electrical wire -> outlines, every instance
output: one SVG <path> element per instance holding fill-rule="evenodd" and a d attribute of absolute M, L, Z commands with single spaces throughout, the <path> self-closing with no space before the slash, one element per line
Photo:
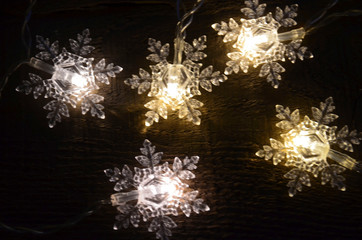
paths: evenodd
<path fill-rule="evenodd" d="M 32 10 L 37 1 L 38 0 L 30 0 L 30 4 L 26 11 L 25 15 L 24 22 L 21 29 L 21 36 L 22 42 L 24 46 L 26 49 L 26 58 L 29 59 L 30 57 L 30 51 L 32 42 L 31 39 L 31 34 L 30 29 L 28 25 L 28 23 L 30 20 L 32 14 Z M 30 63 L 27 61 L 29 60 L 21 60 L 16 64 L 15 64 L 9 68 L 9 71 L 5 74 L 4 79 L 0 85 L 0 98 L 1 100 L 3 90 L 7 84 L 10 77 L 16 70 L 24 64 Z"/>
<path fill-rule="evenodd" d="M 180 0 L 177 0 L 176 7 L 177 13 L 177 17 L 178 21 L 182 20 L 180 18 Z"/>
<path fill-rule="evenodd" d="M 316 15 L 318 16 L 314 18 L 306 23 L 304 28 L 307 30 L 308 29 L 317 22 L 323 17 L 325 16 L 325 15 L 328 11 L 330 9 L 337 4 L 339 0 L 332 0 L 332 1 Z"/>
<path fill-rule="evenodd" d="M 204 1 L 205 0 L 197 0 L 197 2 L 196 2 L 191 10 L 185 14 L 184 15 L 181 20 L 177 23 L 176 32 L 176 37 L 178 38 L 185 39 L 186 37 L 186 33 L 185 31 L 190 24 L 192 23 L 193 19 L 193 14 L 203 5 Z M 184 23 L 188 18 L 188 21 L 185 25 Z"/>
<path fill-rule="evenodd" d="M 330 24 L 336 20 L 342 17 L 351 17 L 358 16 L 362 15 L 362 10 L 352 9 L 354 10 L 348 10 L 344 12 L 335 13 L 330 15 L 326 17 L 322 20 L 316 25 L 314 26 L 310 26 L 309 29 L 306 30 L 306 34 L 310 34 L 314 32 L 318 29 L 325 26 Z"/>
<path fill-rule="evenodd" d="M 325 16 L 329 10 L 337 4 L 339 0 L 332 0 L 330 3 L 317 14 L 317 17 L 315 17 L 311 20 L 308 21 L 305 25 L 304 29 L 306 30 L 306 34 L 308 35 L 314 32 L 318 29 L 327 25 L 342 17 L 354 16 L 358 16 L 362 14 L 361 10 L 354 9 L 332 14 L 326 17 Z"/>
<path fill-rule="evenodd" d="M 37 1 L 38 0 L 30 0 L 30 4 L 27 10 L 26 10 L 24 22 L 22 26 L 21 33 L 22 41 L 24 46 L 25 46 L 27 54 L 27 58 L 30 58 L 30 50 L 32 42 L 32 38 L 29 26 L 28 25 L 28 21 L 29 23 L 32 14 L 32 10 Z M 27 37 L 26 35 L 27 32 Z"/>
<path fill-rule="evenodd" d="M 8 82 L 10 76 L 20 67 L 25 64 L 27 64 L 30 62 L 27 60 L 23 60 L 17 63 L 18 64 L 13 65 L 5 76 L 3 81 L 0 86 L 0 100 L 2 96 L 2 93 L 4 89 Z"/>
<path fill-rule="evenodd" d="M 102 201 L 97 201 L 97 202 L 86 209 L 85 211 L 63 223 L 56 225 L 49 225 L 41 226 L 36 228 L 18 227 L 14 227 L 0 222 L 0 229 L 1 229 L 21 234 L 25 234 L 44 235 L 54 233 L 59 231 L 65 228 L 72 226 L 76 224 L 86 217 L 92 215 L 98 211 L 102 206 L 106 204 L 110 204 L 110 200 L 100 200 Z"/>

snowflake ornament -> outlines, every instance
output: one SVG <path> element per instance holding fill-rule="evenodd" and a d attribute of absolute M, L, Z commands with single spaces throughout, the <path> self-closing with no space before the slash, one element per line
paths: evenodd
<path fill-rule="evenodd" d="M 199 86 L 209 92 L 212 92 L 212 85 L 219 86 L 220 82 L 227 80 L 227 77 L 218 71 L 214 72 L 212 64 L 201 71 L 202 63 L 199 62 L 207 56 L 203 51 L 206 47 L 206 37 L 205 35 L 193 40 L 192 44 L 185 42 L 185 29 L 189 24 L 183 27 L 183 21 L 188 17 L 195 12 L 202 2 L 198 1 L 199 5 L 184 16 L 177 26 L 177 34 L 174 47 L 174 58 L 173 63 L 168 62 L 167 58 L 169 54 L 170 45 L 167 43 L 162 45 L 160 41 L 150 38 L 148 42 L 150 54 L 145 58 L 156 64 L 150 65 L 151 73 L 150 73 L 140 67 L 139 75 L 132 75 L 132 77 L 125 80 L 125 84 L 129 85 L 133 89 L 138 88 L 138 95 L 148 91 L 148 96 L 156 98 L 145 104 L 146 108 L 151 109 L 146 114 L 145 126 L 149 126 L 158 121 L 160 116 L 165 119 L 167 119 L 169 107 L 173 111 L 178 110 L 178 114 L 179 118 L 184 118 L 199 126 L 201 122 L 200 116 L 201 112 L 197 109 L 203 106 L 203 103 L 193 98 L 193 96 L 202 95 L 199 90 Z M 182 60 L 183 54 L 186 59 Z"/>
<path fill-rule="evenodd" d="M 119 213 L 116 217 L 115 230 L 122 228 L 128 228 L 130 223 L 135 227 L 139 226 L 140 219 L 142 218 L 144 222 L 151 221 L 147 231 L 152 232 L 156 232 L 156 239 L 166 240 L 172 235 L 170 229 L 174 228 L 178 225 L 168 216 L 171 215 L 177 216 L 180 209 L 188 218 L 193 210 L 197 214 L 200 212 L 209 211 L 209 207 L 205 204 L 201 198 L 197 198 L 198 191 L 193 190 L 183 181 L 195 178 L 192 170 L 196 169 L 199 158 L 198 156 L 187 157 L 183 160 L 175 157 L 171 170 L 167 162 L 158 165 L 162 157 L 162 152 L 155 152 L 155 148 L 147 138 L 143 144 L 143 148 L 140 148 L 142 155 L 134 157 L 144 168 L 134 168 L 134 174 L 126 164 L 121 171 L 117 168 L 104 170 L 110 182 L 116 182 L 114 189 L 117 193 L 110 195 L 112 206 L 116 206 Z"/>
<path fill-rule="evenodd" d="M 234 42 L 233 47 L 237 50 L 226 54 L 231 60 L 226 63 L 225 74 L 229 75 L 233 73 L 238 73 L 240 69 L 246 74 L 251 64 L 255 68 L 262 65 L 259 75 L 261 77 L 266 77 L 267 81 L 271 83 L 274 88 L 278 88 L 281 78 L 280 73 L 286 71 L 277 61 L 285 61 L 286 56 L 293 64 L 298 57 L 301 61 L 305 58 L 312 58 L 313 56 L 307 49 L 307 47 L 301 46 L 302 40 L 305 34 L 304 28 L 299 28 L 286 32 L 278 33 L 280 27 L 288 28 L 296 25 L 297 23 L 294 19 L 297 15 L 298 5 L 294 4 L 290 6 L 286 6 L 284 11 L 277 6 L 274 15 L 270 12 L 263 17 L 267 4 L 259 4 L 259 0 L 244 0 L 246 7 L 240 10 L 248 19 L 242 18 L 240 26 L 233 18 L 230 18 L 229 23 L 224 22 L 212 24 L 212 28 L 218 32 L 218 35 L 224 35 L 223 42 Z"/>
<path fill-rule="evenodd" d="M 35 100 L 43 93 L 45 98 L 52 98 L 53 100 L 43 107 L 50 111 L 47 116 L 49 120 L 49 127 L 53 128 L 57 122 L 61 122 L 62 117 L 69 117 L 68 103 L 75 108 L 79 102 L 81 105 L 82 114 L 86 114 L 89 110 L 91 115 L 104 119 L 105 115 L 103 111 L 103 107 L 99 102 L 103 101 L 104 97 L 93 92 L 99 88 L 98 83 L 109 84 L 109 77 L 115 77 L 117 73 L 121 72 L 122 68 L 111 63 L 106 66 L 105 59 L 102 59 L 93 67 L 94 58 L 87 58 L 86 55 L 90 54 L 94 47 L 89 45 L 91 41 L 89 30 L 85 29 L 82 33 L 77 35 L 77 40 L 69 39 L 70 47 L 72 52 L 68 52 L 65 48 L 59 54 L 59 44 L 57 40 L 51 44 L 48 38 L 44 38 L 40 36 L 36 36 L 37 47 L 40 51 L 35 57 L 30 59 L 30 65 L 51 75 L 50 79 L 44 79 L 38 75 L 29 72 L 30 81 L 25 79 L 21 85 L 16 88 L 17 91 L 23 92 L 27 95 L 33 93 Z M 51 64 L 45 63 L 50 62 Z"/>
<path fill-rule="evenodd" d="M 361 171 L 361 164 L 349 156 L 331 148 L 336 145 L 342 149 L 353 153 L 353 148 L 352 143 L 358 145 L 362 139 L 362 135 L 355 130 L 349 131 L 347 124 L 337 132 L 337 126 L 327 126 L 339 116 L 331 112 L 335 109 L 332 97 L 328 97 L 325 101 L 320 103 L 320 108 L 312 107 L 313 121 L 306 115 L 301 122 L 298 108 L 291 113 L 288 107 L 285 108 L 280 105 L 276 105 L 277 116 L 281 121 L 275 125 L 286 132 L 280 135 L 284 141 L 280 141 L 270 138 L 270 145 L 264 145 L 262 150 L 259 150 L 256 155 L 267 160 L 273 159 L 274 165 L 283 162 L 285 166 L 294 168 L 284 175 L 284 177 L 291 179 L 287 185 L 289 188 L 289 196 L 293 197 L 298 191 L 302 191 L 302 185 L 311 186 L 309 172 L 315 177 L 321 176 L 321 184 L 324 185 L 330 181 L 331 187 L 336 187 L 340 190 L 345 191 L 344 177 L 339 175 L 342 172 L 347 168 L 359 172 Z M 331 164 L 327 159 L 333 160 L 340 165 Z"/>

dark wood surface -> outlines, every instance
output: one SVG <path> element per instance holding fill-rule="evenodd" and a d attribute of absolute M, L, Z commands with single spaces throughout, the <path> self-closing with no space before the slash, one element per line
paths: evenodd
<path fill-rule="evenodd" d="M 279 89 L 275 90 L 262 78 L 257 77 L 259 69 L 251 69 L 249 74 L 234 74 L 224 83 L 209 93 L 204 91 L 197 98 L 206 104 L 202 109 L 202 122 L 199 127 L 178 118 L 176 113 L 148 128 L 143 127 L 146 97 L 138 94 L 123 83 L 126 78 L 137 72 L 140 67 L 148 69 L 149 62 L 145 58 L 148 54 L 146 40 L 150 37 L 172 44 L 177 19 L 174 1 L 135 1 L 109 0 L 51 1 L 39 0 L 34 9 L 29 25 L 33 39 L 38 34 L 64 43 L 84 29 L 89 27 L 95 48 L 93 56 L 97 60 L 104 58 L 123 67 L 124 71 L 99 91 L 105 96 L 106 120 L 81 115 L 80 109 L 71 109 L 71 118 L 65 119 L 53 129 L 47 128 L 46 111 L 41 108 L 48 102 L 42 98 L 35 100 L 30 96 L 18 93 L 14 89 L 33 69 L 24 65 L 12 75 L 0 101 L 0 221 L 10 225 L 32 227 L 63 222 L 82 212 L 96 201 L 109 198 L 113 191 L 113 186 L 104 175 L 103 169 L 124 165 L 139 166 L 135 159 L 145 137 L 154 143 L 158 150 L 165 152 L 164 161 L 170 161 L 176 156 L 199 155 L 201 159 L 195 172 L 196 178 L 190 185 L 198 190 L 212 210 L 198 215 L 172 217 L 178 226 L 173 232 L 173 239 L 221 240 L 260 239 L 362 239 L 362 200 L 361 175 L 351 171 L 344 172 L 348 191 L 344 192 L 320 184 L 320 179 L 313 179 L 311 188 L 306 187 L 293 198 L 288 197 L 285 175 L 287 167 L 277 166 L 256 157 L 255 152 L 272 137 L 278 138 L 274 106 L 278 104 L 300 109 L 302 115 L 311 114 L 310 107 L 316 106 L 327 97 L 333 96 L 339 118 L 335 123 L 340 127 L 345 125 L 362 130 L 361 17 L 342 18 L 306 37 L 303 43 L 314 53 L 315 59 L 282 64 L 286 69 Z M 155 239 L 154 233 L 148 233 L 144 223 L 138 228 L 116 231 L 112 230 L 116 209 L 105 205 L 97 212 L 73 226 L 53 234 L 42 236 L 24 235 L 0 231 L 0 239 L 70 239 L 74 240 L 113 239 Z M 222 72 L 225 66 L 227 48 L 210 25 L 232 17 L 238 20 L 243 2 L 238 0 L 208 0 L 202 7 L 187 30 L 187 40 L 206 34 L 208 39 L 204 66 L 212 65 Z M 15 62 L 25 58 L 25 50 L 21 43 L 20 31 L 28 1 L 0 2 L 0 71 L 2 77 Z M 330 1 L 267 1 L 270 8 L 295 3 L 300 5 L 298 26 L 302 26 Z M 330 12 L 338 12 L 350 9 L 361 9 L 360 0 L 346 0 L 338 3 Z M 360 145 L 351 156 L 362 161 Z M 194 1 L 184 0 L 187 9 Z M 32 56 L 37 52 L 33 43 Z"/>

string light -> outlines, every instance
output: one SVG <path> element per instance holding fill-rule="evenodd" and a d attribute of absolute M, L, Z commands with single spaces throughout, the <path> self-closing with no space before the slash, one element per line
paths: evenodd
<path fill-rule="evenodd" d="M 199 192 L 191 189 L 184 181 L 196 178 L 192 171 L 196 169 L 199 158 L 198 156 L 186 157 L 183 161 L 176 157 L 170 170 L 168 162 L 158 165 L 162 157 L 162 152 L 155 152 L 155 148 L 150 141 L 146 139 L 141 150 L 142 155 L 134 157 L 145 168 L 141 168 L 134 167 L 134 174 L 126 164 L 121 171 L 117 168 L 105 170 L 105 175 L 109 177 L 110 182 L 116 182 L 114 189 L 119 193 L 112 194 L 110 198 L 113 206 L 116 206 L 119 213 L 116 217 L 115 230 L 122 228 L 128 228 L 130 222 L 134 227 L 138 227 L 141 217 L 145 222 L 151 221 L 147 231 L 156 232 L 156 239 L 167 239 L 171 234 L 171 229 L 177 227 L 176 223 L 167 215 L 172 215 L 177 216 L 179 208 L 188 218 L 193 210 L 197 214 L 201 211 L 209 211 L 209 207 L 205 204 L 201 198 L 196 198 Z M 135 189 L 127 192 L 124 192 L 131 188 Z"/>
<path fill-rule="evenodd" d="M 333 98 L 329 97 L 325 101 L 320 103 L 320 108 L 312 107 L 314 122 L 306 115 L 301 123 L 298 109 L 290 113 L 290 108 L 276 105 L 277 116 L 281 121 L 275 125 L 287 132 L 280 135 L 284 139 L 284 143 L 274 139 L 270 139 L 270 145 L 264 145 L 262 150 L 259 150 L 256 155 L 267 160 L 273 159 L 274 166 L 281 162 L 288 166 L 295 167 L 285 175 L 286 178 L 291 179 L 287 185 L 289 188 L 289 196 L 293 197 L 297 191 L 302 191 L 302 185 L 311 186 L 309 175 L 308 173 L 312 173 L 316 178 L 320 173 L 322 186 L 329 182 L 332 187 L 336 187 L 340 190 L 345 191 L 344 177 L 338 175 L 346 168 L 360 172 L 361 170 L 361 164 L 349 156 L 345 154 L 332 149 L 333 145 L 338 145 L 342 149 L 353 153 L 353 148 L 352 143 L 358 145 L 362 139 L 362 135 L 355 130 L 349 131 L 347 124 L 337 132 L 337 126 L 327 126 L 339 116 L 331 112 L 336 108 L 333 105 Z M 331 159 L 340 165 L 330 164 L 326 159 Z"/>
<path fill-rule="evenodd" d="M 255 68 L 262 65 L 259 75 L 261 77 L 266 77 L 274 88 L 278 88 L 281 78 L 280 73 L 286 71 L 277 61 L 285 61 L 286 56 L 293 64 L 298 57 L 301 60 L 314 57 L 305 47 L 302 47 L 301 44 L 306 32 L 303 27 L 286 32 L 278 33 L 280 27 L 290 28 L 298 23 L 293 19 L 297 16 L 298 5 L 294 4 L 290 6 L 286 6 L 284 11 L 277 6 L 274 16 L 270 11 L 266 16 L 263 16 L 267 4 L 259 4 L 259 0 L 244 0 L 246 7 L 240 10 L 248 19 L 242 18 L 240 26 L 233 18 L 230 18 L 229 23 L 224 22 L 212 24 L 212 28 L 218 32 L 218 35 L 224 35 L 223 42 L 234 42 L 233 47 L 236 51 L 226 54 L 231 60 L 226 63 L 225 74 L 229 75 L 233 73 L 238 73 L 240 69 L 247 74 L 250 64 Z"/>
<path fill-rule="evenodd" d="M 64 47 L 60 54 L 58 40 L 50 44 L 50 40 L 36 35 L 37 47 L 40 51 L 35 57 L 31 58 L 28 64 L 37 69 L 51 75 L 50 79 L 44 79 L 38 75 L 29 72 L 30 81 L 24 80 L 21 85 L 16 88 L 17 91 L 23 92 L 27 95 L 33 93 L 35 100 L 43 93 L 45 98 L 50 98 L 54 99 L 44 106 L 45 109 L 50 111 L 47 116 L 49 120 L 49 128 L 55 127 L 56 122 L 61 122 L 62 116 L 69 117 L 68 103 L 75 108 L 79 102 L 81 105 L 82 114 L 86 114 L 89 110 L 91 115 L 104 119 L 105 115 L 103 111 L 103 106 L 98 102 L 103 101 L 104 97 L 93 92 L 99 88 L 98 83 L 109 84 L 109 77 L 115 77 L 116 74 L 122 71 L 122 67 L 116 66 L 113 63 L 106 65 L 104 58 L 93 67 L 94 58 L 87 58 L 86 55 L 90 54 L 95 47 L 88 45 L 91 41 L 89 30 L 85 29 L 82 33 L 77 35 L 77 40 L 69 39 L 71 49 L 73 53 L 68 52 Z M 45 63 L 50 61 L 52 64 Z"/>
<path fill-rule="evenodd" d="M 173 111 L 178 110 L 178 114 L 179 118 L 184 118 L 199 126 L 201 122 L 200 116 L 201 112 L 197 109 L 203 106 L 203 103 L 193 98 L 195 96 L 200 95 L 199 86 L 209 92 L 212 92 L 212 85 L 219 86 L 220 82 L 227 80 L 227 77 L 218 71 L 213 72 L 213 66 L 209 66 L 201 71 L 202 63 L 199 62 L 207 56 L 203 51 L 206 47 L 206 35 L 193 40 L 192 45 L 185 41 L 186 34 L 185 30 L 191 24 L 193 15 L 199 8 L 202 4 L 204 0 L 198 0 L 193 9 L 184 15 L 177 25 L 174 47 L 174 57 L 173 64 L 167 61 L 170 45 L 168 44 L 162 45 L 160 41 L 150 38 L 148 42 L 149 46 L 150 55 L 145 58 L 157 65 L 150 65 L 151 70 L 151 74 L 141 68 L 138 75 L 132 75 L 132 78 L 125 79 L 125 83 L 133 89 L 138 88 L 138 95 L 148 91 L 148 96 L 156 98 L 145 104 L 146 108 L 151 109 L 145 114 L 147 118 L 145 122 L 145 126 L 151 126 L 154 122 L 158 122 L 160 117 L 167 119 L 169 107 Z M 186 24 L 184 23 L 189 17 L 190 19 Z M 182 60 L 183 55 L 185 55 L 186 60 Z"/>

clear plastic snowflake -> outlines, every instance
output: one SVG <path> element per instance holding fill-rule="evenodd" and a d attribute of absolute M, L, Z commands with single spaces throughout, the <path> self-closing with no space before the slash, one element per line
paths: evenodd
<path fill-rule="evenodd" d="M 199 158 L 198 156 L 186 157 L 183 161 L 175 157 L 171 170 L 167 162 L 158 165 L 162 157 L 162 152 L 155 152 L 155 146 L 152 146 L 150 141 L 146 139 L 141 150 L 142 155 L 134 157 L 145 168 L 141 168 L 134 167 L 134 174 L 126 164 L 121 171 L 117 168 L 105 170 L 105 174 L 110 178 L 110 182 L 116 182 L 114 189 L 117 193 L 111 195 L 111 202 L 113 206 L 116 206 L 119 213 L 116 217 L 115 230 L 122 228 L 128 228 L 130 222 L 134 227 L 138 227 L 141 217 L 145 222 L 151 221 L 147 231 L 156 232 L 156 238 L 166 240 L 171 234 L 171 229 L 177 226 L 175 222 L 168 215 L 177 216 L 179 208 L 188 218 L 193 210 L 197 214 L 201 211 L 209 211 L 209 207 L 205 204 L 201 198 L 196 198 L 199 192 L 191 189 L 184 181 L 195 178 L 192 170 L 196 169 Z"/>
<path fill-rule="evenodd" d="M 262 65 L 259 75 L 261 77 L 266 77 L 267 81 L 271 83 L 274 88 L 278 88 L 281 78 L 280 73 L 286 71 L 277 61 L 285 61 L 286 56 L 293 64 L 298 57 L 301 61 L 305 58 L 312 58 L 313 56 L 307 49 L 307 47 L 301 46 L 302 40 L 305 34 L 304 28 L 299 28 L 286 32 L 278 33 L 280 27 L 288 28 L 296 25 L 297 23 L 294 19 L 297 15 L 298 5 L 294 4 L 290 6 L 286 6 L 283 12 L 282 8 L 276 7 L 274 18 L 271 12 L 263 16 L 267 4 L 259 4 L 259 0 L 245 0 L 246 7 L 240 10 L 248 19 L 242 18 L 240 26 L 233 18 L 230 18 L 229 23 L 224 22 L 212 24 L 212 28 L 218 32 L 218 35 L 224 35 L 223 42 L 234 42 L 233 47 L 237 50 L 226 54 L 231 60 L 226 63 L 225 74 L 228 75 L 233 73 L 238 73 L 240 68 L 246 74 L 251 64 L 255 68 Z"/>
<path fill-rule="evenodd" d="M 169 107 L 173 111 L 178 110 L 178 116 L 192 122 L 198 126 L 201 122 L 200 116 L 201 112 L 197 109 L 203 106 L 203 103 L 193 98 L 196 95 L 200 95 L 199 86 L 209 92 L 212 92 L 212 85 L 219 86 L 219 83 L 226 81 L 227 77 L 218 71 L 214 72 L 211 65 L 201 70 L 202 65 L 199 61 L 205 58 L 207 55 L 201 51 L 206 48 L 206 35 L 192 41 L 192 45 L 179 38 L 175 38 L 175 55 L 173 64 L 167 61 L 170 45 L 168 44 L 162 45 L 160 41 L 150 38 L 148 42 L 149 46 L 150 55 L 145 58 L 156 64 L 150 65 L 151 73 L 149 73 L 140 67 L 139 75 L 132 75 L 132 78 L 125 79 L 125 83 L 133 89 L 138 88 L 138 95 L 148 91 L 148 96 L 156 98 L 145 104 L 146 108 L 151 109 L 146 114 L 145 126 L 149 126 L 158 121 L 160 116 L 165 119 L 167 119 Z M 186 56 L 186 60 L 182 61 L 182 54 Z"/>
<path fill-rule="evenodd" d="M 320 108 L 312 107 L 313 121 L 307 115 L 301 122 L 298 108 L 291 113 L 289 108 L 280 105 L 276 105 L 277 116 L 281 121 L 275 125 L 286 132 L 281 135 L 283 142 L 270 138 L 270 145 L 264 145 L 263 150 L 259 150 L 256 155 L 267 160 L 273 159 L 274 166 L 283 161 L 285 166 L 295 167 L 283 176 L 291 180 L 287 185 L 289 188 L 289 196 L 293 197 L 297 191 L 302 191 L 302 185 L 311 186 L 309 172 L 316 178 L 320 173 L 322 186 L 329 182 L 332 187 L 336 187 L 340 190 L 345 191 L 344 177 L 339 175 L 346 168 L 360 172 L 361 170 L 361 164 L 346 154 L 337 151 L 331 148 L 336 145 L 345 151 L 353 152 L 352 144 L 358 145 L 362 139 L 362 135 L 355 130 L 349 131 L 347 124 L 337 132 L 337 126 L 327 126 L 333 121 L 339 117 L 331 112 L 335 109 L 332 97 L 328 97 L 325 101 L 320 103 Z M 330 164 L 327 159 L 333 160 L 339 164 Z"/>
<path fill-rule="evenodd" d="M 55 127 L 56 122 L 61 122 L 62 116 L 69 117 L 68 103 L 75 108 L 79 102 L 81 105 L 82 114 L 86 114 L 89 110 L 91 115 L 104 119 L 103 106 L 98 102 L 103 101 L 104 97 L 93 92 L 99 88 L 97 84 L 102 83 L 109 84 L 109 77 L 113 77 L 123 69 L 113 63 L 106 65 L 105 59 L 101 59 L 93 68 L 93 64 L 94 58 L 87 58 L 86 55 L 90 54 L 94 47 L 89 45 L 91 41 L 89 30 L 85 29 L 82 33 L 77 35 L 77 40 L 69 39 L 70 47 L 73 53 L 69 52 L 64 48 L 59 54 L 59 44 L 57 40 L 51 44 L 48 38 L 44 38 L 40 36 L 36 36 L 37 47 L 40 51 L 35 57 L 30 60 L 30 65 L 51 75 L 51 79 L 44 79 L 38 75 L 29 72 L 30 80 L 24 80 L 21 85 L 16 88 L 17 91 L 23 92 L 27 95 L 33 92 L 33 95 L 36 100 L 43 93 L 45 98 L 52 98 L 53 100 L 43 107 L 50 111 L 47 116 L 49 120 L 49 128 Z M 45 63 L 50 62 L 51 64 Z"/>

